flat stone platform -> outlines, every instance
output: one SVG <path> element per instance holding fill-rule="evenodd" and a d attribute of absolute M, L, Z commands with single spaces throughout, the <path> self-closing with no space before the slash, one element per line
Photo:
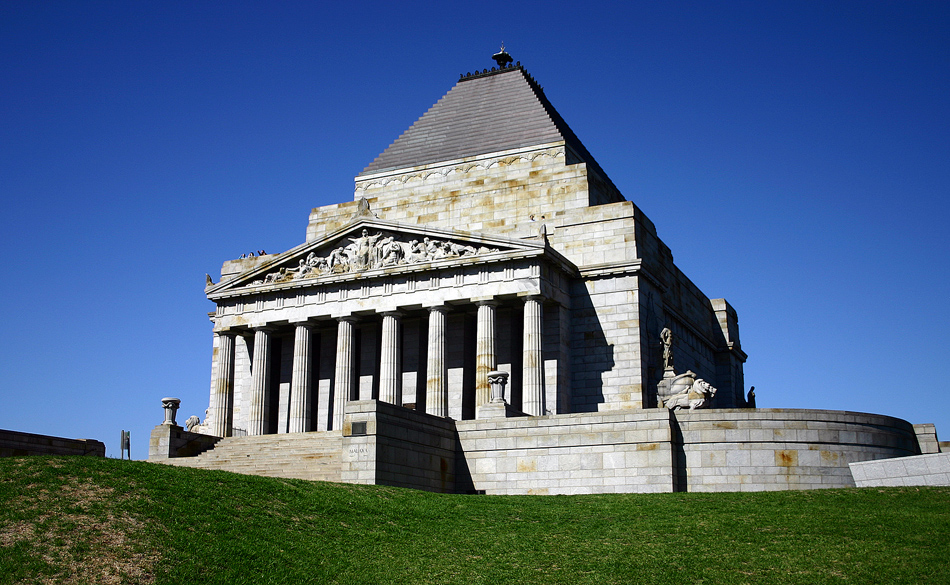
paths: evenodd
<path fill-rule="evenodd" d="M 921 453 L 913 424 L 889 416 L 841 411 L 786 409 L 716 409 L 688 411 L 653 409 L 455 421 L 373 400 L 348 402 L 343 432 L 317 432 L 220 439 L 187 433 L 178 443 L 193 448 L 197 441 L 210 448 L 197 457 L 178 457 L 171 452 L 149 454 L 152 461 L 286 477 L 400 486 L 442 492 L 505 494 L 575 494 L 594 493 L 754 491 L 854 487 L 849 463 L 911 456 Z M 163 444 L 156 434 L 177 432 L 161 424 L 153 433 L 153 446 Z"/>

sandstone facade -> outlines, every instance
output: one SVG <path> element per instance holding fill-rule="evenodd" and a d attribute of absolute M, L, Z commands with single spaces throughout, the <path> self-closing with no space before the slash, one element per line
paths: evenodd
<path fill-rule="evenodd" d="M 219 454 L 232 437 L 311 433 L 343 438 L 339 479 L 453 491 L 485 490 L 495 493 L 574 493 L 588 491 L 669 491 L 677 489 L 781 489 L 849 484 L 839 473 L 803 473 L 801 481 L 771 481 L 775 469 L 789 475 L 778 454 L 811 462 L 811 451 L 828 454 L 839 472 L 864 449 L 870 458 L 912 454 L 916 448 L 906 427 L 845 452 L 789 445 L 772 435 L 752 438 L 751 433 L 776 427 L 833 432 L 822 416 L 763 415 L 751 424 L 744 397 L 743 362 L 736 311 L 723 299 L 709 299 L 676 266 L 652 223 L 635 204 L 625 199 L 521 66 L 506 65 L 466 76 L 355 178 L 354 200 L 312 209 L 304 242 L 287 252 L 226 261 L 217 283 L 209 275 L 206 295 L 216 303 L 210 402 L 205 420 L 191 430 L 157 429 L 152 457 L 163 460 L 208 449 L 214 442 L 199 437 L 225 438 L 214 448 Z M 676 373 L 688 372 L 714 391 L 703 404 L 721 414 L 671 415 L 661 402 Z M 509 373 L 505 405 L 490 405 L 489 371 Z M 735 439 L 707 440 L 721 430 L 736 429 Z M 660 340 L 663 330 L 670 331 L 671 345 Z M 740 435 L 760 446 L 746 448 Z"/>

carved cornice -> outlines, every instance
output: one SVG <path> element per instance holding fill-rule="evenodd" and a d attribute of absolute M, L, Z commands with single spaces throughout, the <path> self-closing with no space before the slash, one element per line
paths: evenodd
<path fill-rule="evenodd" d="M 501 164 L 508 165 L 520 163 L 530 163 L 540 159 L 548 158 L 553 159 L 565 157 L 565 146 L 561 141 L 558 146 L 553 146 L 541 149 L 535 148 L 520 152 L 514 151 L 509 154 L 503 153 L 494 153 L 490 156 L 466 161 L 451 161 L 447 164 L 441 163 L 420 169 L 403 170 L 357 179 L 355 189 L 358 192 L 376 188 L 383 188 L 395 183 L 404 184 L 415 180 L 425 182 L 433 178 L 441 181 L 453 173 L 465 174 L 479 170 L 488 170 Z"/>

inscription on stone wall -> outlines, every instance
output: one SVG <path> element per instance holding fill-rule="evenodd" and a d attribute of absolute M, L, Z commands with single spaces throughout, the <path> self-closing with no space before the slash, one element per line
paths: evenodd
<path fill-rule="evenodd" d="M 346 459 L 351 461 L 360 460 L 368 460 L 372 459 L 371 450 L 369 445 L 351 445 L 345 450 Z"/>

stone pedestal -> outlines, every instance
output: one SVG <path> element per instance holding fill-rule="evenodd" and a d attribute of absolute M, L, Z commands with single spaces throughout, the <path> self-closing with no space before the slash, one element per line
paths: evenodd
<path fill-rule="evenodd" d="M 672 369 L 667 369 L 664 373 L 664 377 L 657 385 L 658 390 L 657 395 L 657 407 L 663 407 L 666 400 L 673 396 L 689 389 L 696 380 L 696 376 L 692 371 L 688 371 L 684 374 L 676 375 Z"/>
<path fill-rule="evenodd" d="M 181 400 L 177 398 L 170 397 L 162 398 L 162 403 L 164 410 L 164 420 L 163 425 L 172 426 L 177 426 L 176 418 L 176 414 L 180 404 Z"/>
<path fill-rule="evenodd" d="M 212 448 L 222 438 L 196 433 L 191 433 L 176 425 L 159 424 L 152 430 L 149 442 L 149 453 L 148 460 L 153 461 L 179 457 L 189 457 L 197 455 Z"/>
<path fill-rule="evenodd" d="M 490 402 L 477 408 L 476 415 L 476 419 L 504 418 L 519 417 L 525 417 L 529 415 L 516 409 L 505 402 L 496 403 Z"/>
<path fill-rule="evenodd" d="M 476 419 L 515 417 L 528 415 L 511 407 L 505 400 L 505 387 L 508 381 L 509 373 L 502 371 L 492 371 L 488 373 L 488 378 L 491 388 L 491 397 L 490 402 L 477 408 Z"/>

